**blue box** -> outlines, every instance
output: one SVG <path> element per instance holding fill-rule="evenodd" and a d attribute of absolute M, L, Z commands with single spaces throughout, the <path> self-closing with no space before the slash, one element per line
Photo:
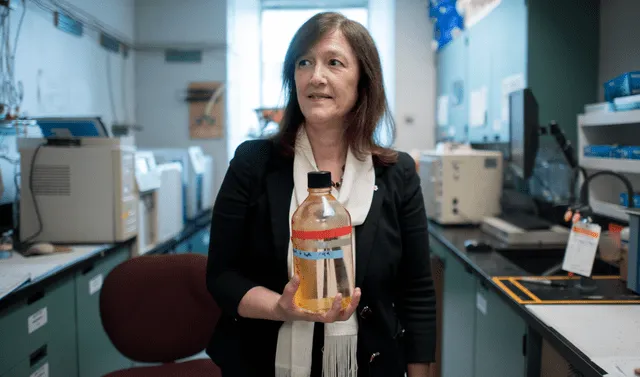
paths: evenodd
<path fill-rule="evenodd" d="M 625 192 L 621 193 L 620 194 L 620 202 L 619 202 L 621 206 L 627 207 L 628 203 L 628 194 Z M 634 208 L 640 208 L 640 193 L 634 193 L 634 197 L 633 204 Z"/>
<path fill-rule="evenodd" d="M 614 99 L 613 103 L 616 111 L 624 111 L 635 110 L 640 109 L 640 95 L 631 95 L 629 96 L 619 97 Z"/>
<path fill-rule="evenodd" d="M 640 94 L 640 71 L 635 71 L 631 72 L 628 72 L 614 78 L 604 83 L 604 92 L 605 100 L 610 102 L 619 97 L 628 96 L 636 94 Z"/>
<path fill-rule="evenodd" d="M 617 146 L 613 152 L 614 158 L 627 159 L 631 159 L 636 160 L 640 159 L 640 146 Z"/>
<path fill-rule="evenodd" d="M 584 147 L 583 154 L 586 158 L 587 157 L 614 158 L 616 152 L 617 146 L 607 145 L 589 145 Z"/>

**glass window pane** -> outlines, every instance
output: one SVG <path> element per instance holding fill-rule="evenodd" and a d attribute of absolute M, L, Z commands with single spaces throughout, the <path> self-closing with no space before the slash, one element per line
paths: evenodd
<path fill-rule="evenodd" d="M 262 82 L 261 95 L 262 107 L 273 107 L 282 106 L 284 99 L 282 91 L 282 66 L 288 46 L 296 31 L 310 18 L 317 13 L 332 10 L 340 12 L 350 19 L 358 22 L 368 28 L 368 10 L 364 8 L 350 8 L 345 9 L 275 10 L 266 10 L 262 11 L 261 32 L 261 46 Z"/>

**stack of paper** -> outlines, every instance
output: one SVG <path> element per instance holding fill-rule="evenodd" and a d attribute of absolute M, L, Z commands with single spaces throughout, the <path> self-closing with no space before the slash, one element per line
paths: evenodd
<path fill-rule="evenodd" d="M 0 299 L 6 296 L 24 284 L 30 281 L 31 277 L 31 273 L 27 270 L 18 266 L 0 266 Z"/>

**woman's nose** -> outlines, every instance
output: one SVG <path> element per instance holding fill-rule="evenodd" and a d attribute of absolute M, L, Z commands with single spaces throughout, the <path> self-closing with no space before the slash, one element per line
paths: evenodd
<path fill-rule="evenodd" d="M 319 64 L 314 67 L 313 73 L 311 77 L 311 84 L 316 85 L 326 84 L 326 79 L 324 71 L 324 67 Z"/>

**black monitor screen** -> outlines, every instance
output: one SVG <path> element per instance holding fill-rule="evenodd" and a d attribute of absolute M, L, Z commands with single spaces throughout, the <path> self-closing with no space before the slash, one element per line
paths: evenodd
<path fill-rule="evenodd" d="M 516 174 L 523 179 L 527 179 L 531 177 L 534 169 L 536 156 L 539 144 L 539 133 L 538 104 L 530 88 L 511 92 L 509 99 L 510 142 L 510 159 L 511 165 Z"/>

